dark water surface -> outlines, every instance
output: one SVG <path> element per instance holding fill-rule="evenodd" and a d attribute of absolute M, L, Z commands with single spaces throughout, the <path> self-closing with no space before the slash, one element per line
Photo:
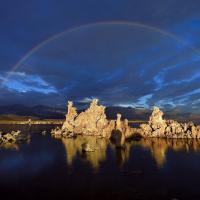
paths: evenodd
<path fill-rule="evenodd" d="M 134 199 L 200 199 L 200 141 L 196 140 L 175 140 L 153 139 L 127 142 L 124 149 L 116 148 L 114 144 L 102 139 L 97 141 L 97 148 L 95 152 L 86 153 L 82 153 L 81 144 L 86 140 L 82 136 L 75 139 L 55 139 L 50 136 L 50 126 L 37 126 L 31 127 L 19 125 L 18 127 L 0 125 L 0 130 L 19 129 L 31 134 L 31 140 L 27 143 L 22 144 L 7 148 L 0 147 L 0 193 L 2 198 L 4 196 L 16 199 L 87 199 Z M 40 134 L 44 130 L 48 130 L 46 135 Z M 89 138 L 88 141 L 94 142 L 92 138 Z"/>

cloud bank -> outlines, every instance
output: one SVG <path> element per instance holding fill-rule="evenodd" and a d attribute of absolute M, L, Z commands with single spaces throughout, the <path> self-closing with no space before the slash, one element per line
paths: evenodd
<path fill-rule="evenodd" d="M 138 106 L 150 107 L 156 105 L 170 109 L 178 106 L 181 110 L 199 111 L 200 87 L 200 72 L 199 68 L 200 60 L 200 56 L 197 47 L 193 48 L 190 43 L 185 42 L 183 43 L 173 38 L 152 30 L 123 24 L 100 24 L 98 25 L 81 29 L 72 33 L 68 33 L 43 47 L 26 59 L 15 72 L 10 72 L 6 70 L 0 71 L 1 89 L 0 100 L 1 104 L 15 103 L 34 104 L 45 104 L 53 106 L 64 106 L 65 101 L 69 99 L 80 103 L 88 101 L 92 98 L 97 97 L 106 105 Z M 4 82 L 4 78 L 9 74 L 9 80 Z M 181 27 L 184 25 L 176 25 Z"/>

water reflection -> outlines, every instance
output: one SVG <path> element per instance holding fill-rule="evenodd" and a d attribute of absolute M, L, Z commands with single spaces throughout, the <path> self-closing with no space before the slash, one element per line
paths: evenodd
<path fill-rule="evenodd" d="M 5 144 L 0 144 L 0 148 L 9 149 L 13 149 L 18 151 L 20 148 L 20 146 L 18 144 L 14 143 L 3 143 Z"/>
<path fill-rule="evenodd" d="M 164 165 L 167 159 L 167 155 L 166 155 L 168 150 L 179 151 L 193 151 L 191 152 L 197 151 L 195 152 L 200 151 L 200 140 L 190 139 L 163 139 L 154 138 L 150 139 L 143 139 L 140 141 L 136 143 L 141 146 L 150 149 L 151 153 L 157 164 L 160 167 Z"/>
<path fill-rule="evenodd" d="M 200 140 L 168 139 L 146 139 L 127 141 L 123 148 L 117 148 L 115 144 L 110 142 L 109 140 L 92 137 L 78 137 L 74 139 L 56 139 L 51 137 L 50 132 L 46 129 L 48 134 L 42 134 L 43 128 L 31 127 L 30 132 L 25 132 L 31 134 L 31 139 L 29 144 L 22 144 L 15 146 L 15 150 L 8 150 L 3 148 L 11 148 L 8 146 L 0 149 L 0 189 L 7 194 L 12 193 L 16 196 L 21 190 L 23 194 L 35 194 L 34 199 L 38 197 L 38 190 L 43 194 L 49 194 L 42 199 L 47 199 L 52 196 L 57 198 L 60 193 L 59 198 L 76 198 L 91 199 L 107 197 L 108 193 L 114 195 L 108 198 L 110 199 L 172 199 L 175 197 L 179 199 L 199 199 L 199 189 L 198 184 L 200 177 L 200 171 L 198 166 L 200 165 L 200 154 L 195 152 L 200 151 Z M 93 152 L 82 152 L 83 143 L 88 143 L 91 148 L 95 148 Z M 185 198 L 181 198 L 182 191 L 184 191 Z M 194 193 L 197 198 L 193 198 Z M 17 130 L 17 128 L 12 129 Z"/>
<path fill-rule="evenodd" d="M 29 144 L 31 141 L 31 135 L 33 135 L 37 133 L 41 133 L 44 135 L 47 131 L 50 132 L 51 130 L 55 125 L 31 125 L 31 126 L 27 124 L 23 125 L 19 124 L 1 124 L 0 127 L 0 132 L 3 132 L 4 134 L 9 133 L 13 132 L 11 131 L 16 131 L 20 130 L 20 136 L 18 137 L 18 141 L 3 142 L 0 137 L 0 148 L 5 149 L 11 149 L 19 151 L 21 146 L 24 144 Z"/>
<path fill-rule="evenodd" d="M 81 137 L 81 136 L 74 139 L 62 139 L 62 144 L 63 142 L 66 152 L 66 156 L 67 164 L 71 166 L 75 157 L 79 154 L 91 164 L 93 168 L 98 169 L 101 162 L 106 161 L 106 151 L 109 145 L 114 152 L 115 152 L 117 164 L 122 167 L 124 163 L 128 161 L 130 156 L 130 152 L 132 148 L 137 146 L 149 150 L 156 163 L 158 167 L 162 167 L 165 163 L 167 159 L 167 154 L 168 150 L 179 151 L 200 151 L 200 140 L 188 139 L 189 140 L 183 139 L 160 139 L 156 138 L 146 139 L 142 139 L 138 141 L 133 140 L 133 141 L 126 142 L 123 148 L 119 148 L 109 141 L 105 139 L 98 139 L 94 137 Z M 96 147 L 94 152 L 82 152 L 82 144 L 86 142 L 92 145 Z"/>
<path fill-rule="evenodd" d="M 9 137 L 13 137 L 15 139 L 9 140 L 0 140 L 0 148 L 5 149 L 6 149 L 9 150 L 7 149 L 15 150 L 19 151 L 21 146 L 24 144 L 30 144 L 31 138 L 30 134 L 26 133 L 28 134 L 24 134 L 20 133 L 20 135 L 15 138 L 12 135 Z"/>
<path fill-rule="evenodd" d="M 77 154 L 81 155 L 83 159 L 85 159 L 96 169 L 98 169 L 101 162 L 105 160 L 106 160 L 106 151 L 109 141 L 105 139 L 99 139 L 95 137 L 91 136 L 80 136 L 78 137 L 73 139 L 71 138 L 66 138 L 62 139 L 62 142 L 65 148 L 66 152 L 66 160 L 68 165 L 71 166 L 73 161 L 77 155 Z M 85 143 L 89 143 L 90 146 L 94 147 L 94 151 L 92 152 L 83 152 L 82 149 L 82 145 Z"/>
<path fill-rule="evenodd" d="M 67 139 L 64 138 L 57 140 L 60 141 L 54 144 L 60 147 L 63 146 L 59 143 L 62 143 L 64 147 L 67 165 L 72 167 L 74 159 L 78 156 L 83 160 L 85 160 L 90 163 L 93 168 L 98 169 L 101 163 L 108 159 L 108 149 L 114 153 L 115 158 L 117 165 L 121 167 L 124 163 L 128 162 L 131 156 L 138 153 L 138 148 L 136 149 L 133 147 L 138 147 L 141 149 L 146 149 L 150 152 L 158 167 L 162 167 L 167 161 L 167 152 L 170 150 L 174 151 L 195 152 L 200 151 L 200 140 L 192 139 L 169 139 L 153 138 L 137 140 L 138 141 L 134 140 L 126 142 L 123 148 L 119 148 L 113 143 L 106 139 L 102 139 L 91 136 L 78 136 L 80 137 Z M 45 130 L 48 134 L 52 128 L 52 126 L 25 126 L 21 127 L 15 126 L 1 125 L 1 130 L 5 129 L 6 133 L 12 130 L 16 130 L 20 129 L 23 133 L 27 135 L 31 134 L 31 139 L 26 140 L 25 144 L 31 144 L 32 139 L 34 139 L 37 133 L 41 133 Z M 0 149 L 13 149 L 17 151 L 22 147 L 24 143 L 6 143 L 4 144 L 0 144 Z M 41 140 L 43 136 L 43 141 L 51 148 L 55 148 L 48 144 L 56 139 L 51 138 L 49 134 L 41 136 L 38 135 L 37 140 Z M 82 145 L 87 142 L 94 150 L 93 152 L 82 152 Z M 62 152 L 59 153 L 62 154 Z"/>

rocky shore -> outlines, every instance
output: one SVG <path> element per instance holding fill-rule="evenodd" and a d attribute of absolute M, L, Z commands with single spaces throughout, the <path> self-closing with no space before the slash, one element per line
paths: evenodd
<path fill-rule="evenodd" d="M 1 131 L 0 132 L 0 147 L 10 148 L 17 147 L 15 146 L 21 142 L 26 141 L 27 141 L 31 138 L 30 137 L 29 135 L 22 134 L 21 131 L 17 130 L 19 131 L 13 131 L 9 133 L 5 133 Z"/>
<path fill-rule="evenodd" d="M 105 113 L 105 107 L 101 105 L 98 105 L 98 99 L 94 99 L 90 104 L 89 108 L 79 114 L 77 113 L 77 109 L 73 106 L 73 102 L 69 101 L 68 103 L 67 110 L 66 119 L 61 128 L 57 128 L 52 131 L 52 135 L 57 138 L 65 138 L 74 137 L 78 135 L 89 136 L 96 136 L 99 138 L 106 138 L 115 141 L 117 146 L 122 147 L 125 142 L 125 140 L 139 135 L 140 136 L 146 138 L 158 137 L 159 138 L 193 138 L 197 139 L 200 138 L 200 126 L 196 126 L 193 122 L 185 123 L 180 123 L 176 121 L 172 120 L 167 120 L 163 119 L 164 113 L 157 107 L 155 106 L 147 124 L 141 124 L 139 128 L 133 128 L 129 126 L 129 122 L 127 119 L 121 120 L 121 113 L 117 113 L 116 120 L 108 120 Z"/>

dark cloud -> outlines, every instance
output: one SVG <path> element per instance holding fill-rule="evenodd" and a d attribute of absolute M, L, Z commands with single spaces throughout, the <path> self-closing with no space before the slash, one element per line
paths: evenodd
<path fill-rule="evenodd" d="M 4 89 L 0 88 L 1 93 L 0 98 L 1 105 L 19 104 L 28 105 L 47 105 L 51 106 L 58 107 L 65 105 L 66 101 L 66 99 L 65 97 L 60 95 L 56 95 L 52 93 L 46 94 L 44 94 L 40 92 L 30 91 L 32 92 L 13 92 L 12 90 Z"/>
<path fill-rule="evenodd" d="M 156 104 L 168 108 L 178 106 L 182 109 L 191 109 L 199 105 L 200 62 L 199 37 L 200 29 L 199 22 L 200 18 L 199 1 L 168 0 L 164 1 L 156 0 L 151 1 L 145 0 L 138 1 L 126 0 L 121 1 L 103 0 L 98 2 L 89 0 L 61 1 L 48 0 L 42 1 L 29 1 L 21 0 L 17 2 L 7 0 L 0 8 L 1 35 L 0 40 L 1 45 L 0 66 L 0 81 L 4 81 L 13 65 L 29 50 L 38 43 L 46 38 L 64 30 L 84 24 L 102 21 L 121 20 L 137 22 L 163 29 L 163 33 L 150 29 L 136 26 L 103 24 L 96 26 L 86 27 L 66 34 L 39 49 L 21 63 L 15 74 L 10 74 L 8 81 L 0 86 L 0 101 L 2 105 L 10 103 L 63 105 L 68 98 L 80 102 L 87 101 L 93 97 L 98 97 L 106 104 L 151 106 Z M 165 30 L 178 36 L 170 36 Z"/>

